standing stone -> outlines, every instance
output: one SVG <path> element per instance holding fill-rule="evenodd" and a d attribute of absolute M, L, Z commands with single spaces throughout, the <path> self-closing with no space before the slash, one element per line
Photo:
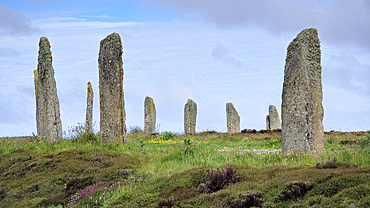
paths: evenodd
<path fill-rule="evenodd" d="M 270 122 L 269 115 L 267 115 L 266 118 L 266 130 L 271 130 L 270 127 Z"/>
<path fill-rule="evenodd" d="M 151 133 L 149 134 L 155 133 L 156 115 L 156 111 L 154 103 L 152 98 L 147 96 L 146 97 L 144 103 L 144 131 L 147 133 Z"/>
<path fill-rule="evenodd" d="M 116 33 L 113 33 L 100 41 L 100 47 L 98 60 L 99 64 L 99 85 L 100 107 L 100 130 L 102 142 L 109 143 L 119 143 L 126 142 L 126 126 L 125 122 L 126 118 L 125 111 L 123 84 L 123 74 L 124 76 L 122 57 L 123 50 L 120 36 Z"/>
<path fill-rule="evenodd" d="M 92 126 L 93 108 L 93 91 L 92 86 L 90 82 L 88 82 L 87 93 L 87 100 L 86 117 L 86 131 L 92 132 Z"/>
<path fill-rule="evenodd" d="M 38 63 L 37 70 L 34 71 L 35 95 L 36 95 L 36 115 L 37 129 L 38 137 L 54 143 L 60 142 L 62 139 L 62 126 L 60 117 L 60 113 L 59 102 L 57 94 L 56 83 L 54 77 L 54 70 L 52 66 L 52 55 L 50 49 L 50 43 L 46 37 L 41 37 L 39 44 L 39 50 Z"/>
<path fill-rule="evenodd" d="M 323 137 L 324 131 L 322 122 L 324 113 L 322 102 L 323 97 L 321 75 L 321 59 L 320 42 L 318 36 L 318 31 L 313 28 L 302 30 L 289 45 L 287 51 L 283 89 L 282 100 L 282 148 L 283 154 L 291 153 L 295 151 L 301 151 L 309 153 L 320 154 L 325 153 L 324 142 L 325 142 Z"/>
<path fill-rule="evenodd" d="M 228 134 L 240 133 L 240 117 L 237 112 L 233 104 L 231 102 L 226 104 L 227 122 Z"/>
<path fill-rule="evenodd" d="M 189 99 L 185 105 L 184 110 L 184 126 L 185 134 L 195 134 L 196 124 L 197 109 L 197 105 L 193 100 Z"/>
<path fill-rule="evenodd" d="M 267 115 L 266 120 L 266 130 L 274 130 L 281 129 L 280 120 L 276 107 L 272 105 L 270 105 L 269 108 L 269 115 Z"/>

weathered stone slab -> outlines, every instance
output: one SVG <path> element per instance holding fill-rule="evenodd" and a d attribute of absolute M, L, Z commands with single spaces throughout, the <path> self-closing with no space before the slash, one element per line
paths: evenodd
<path fill-rule="evenodd" d="M 274 130 L 281 129 L 280 120 L 280 118 L 277 111 L 276 107 L 272 105 L 270 105 L 269 108 L 269 115 L 267 115 L 266 120 L 266 130 Z"/>
<path fill-rule="evenodd" d="M 318 31 L 313 28 L 302 30 L 297 36 L 289 45 L 287 51 L 283 89 L 282 100 L 282 148 L 283 154 L 291 153 L 295 151 L 301 151 L 309 153 L 320 154 L 325 152 L 323 135 L 324 131 L 322 123 L 324 112 L 322 104 L 323 97 L 321 75 L 321 59 L 320 42 L 318 36 Z"/>
<path fill-rule="evenodd" d="M 99 65 L 99 85 L 100 107 L 100 130 L 102 142 L 109 143 L 113 142 L 118 143 L 126 142 L 126 126 L 125 121 L 126 121 L 123 85 L 123 74 L 124 76 L 122 57 L 123 50 L 120 36 L 116 33 L 112 33 L 100 42 L 100 47 L 98 59 Z"/>
<path fill-rule="evenodd" d="M 92 126 L 93 108 L 93 91 L 92 86 L 90 82 L 88 82 L 87 93 L 87 99 L 86 116 L 86 131 L 92 132 Z"/>
<path fill-rule="evenodd" d="M 62 126 L 60 116 L 59 100 L 58 99 L 55 79 L 54 76 L 54 70 L 52 66 L 52 55 L 50 49 L 50 43 L 46 37 L 40 37 L 39 47 L 38 64 L 37 68 L 34 72 L 35 93 L 36 97 L 36 117 L 38 138 L 46 140 L 55 143 L 62 141 Z"/>
<path fill-rule="evenodd" d="M 155 133 L 156 117 L 156 111 L 154 103 L 152 98 L 148 96 L 146 96 L 144 103 L 144 131 L 147 133 L 151 133 L 149 134 Z"/>
<path fill-rule="evenodd" d="M 233 104 L 231 102 L 226 104 L 227 122 L 228 134 L 240 133 L 240 117 L 237 112 Z"/>
<path fill-rule="evenodd" d="M 193 100 L 189 99 L 185 105 L 184 110 L 184 126 L 185 134 L 195 134 L 196 132 L 196 123 L 197 109 L 197 105 Z"/>

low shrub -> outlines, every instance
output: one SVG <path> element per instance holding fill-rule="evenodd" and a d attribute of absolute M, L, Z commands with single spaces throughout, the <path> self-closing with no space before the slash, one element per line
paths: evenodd
<path fill-rule="evenodd" d="M 357 143 L 357 141 L 351 140 L 346 140 L 348 139 L 340 141 L 340 144 L 343 145 L 353 145 Z"/>
<path fill-rule="evenodd" d="M 130 133 L 128 134 L 133 134 L 141 132 L 143 132 L 143 130 L 138 126 L 132 126 L 134 127 L 130 126 L 130 128 L 128 132 Z"/>
<path fill-rule="evenodd" d="M 78 203 L 86 205 L 88 207 L 95 207 L 100 205 L 111 196 L 112 193 L 119 188 L 119 186 L 124 182 L 104 181 L 93 185 L 91 185 L 80 190 L 70 197 L 70 202 L 69 200 L 68 206 L 72 206 Z"/>
<path fill-rule="evenodd" d="M 369 145 L 370 141 L 370 131 L 369 133 L 368 131 L 366 136 L 359 139 L 359 143 L 361 147 L 365 147 Z"/>
<path fill-rule="evenodd" d="M 68 132 L 69 133 L 64 132 L 64 139 L 71 140 L 74 142 L 79 143 L 94 143 L 99 141 L 99 132 L 98 134 L 94 134 L 94 133 L 88 130 L 87 130 L 85 125 L 81 123 L 78 123 L 78 125 L 69 127 Z"/>
<path fill-rule="evenodd" d="M 83 134 L 86 133 L 86 128 L 84 124 L 79 122 L 77 126 L 74 126 L 68 127 L 68 132 L 63 131 L 63 138 L 69 140 L 73 140 L 79 138 L 77 137 L 82 137 Z"/>
<path fill-rule="evenodd" d="M 216 192 L 222 189 L 228 185 L 231 184 L 235 183 L 237 178 L 236 173 L 236 171 L 231 168 L 228 168 L 226 165 L 223 170 L 218 170 L 220 169 L 214 170 L 207 170 L 206 177 L 206 181 L 205 183 L 201 183 L 198 187 L 198 191 L 201 193 L 211 193 Z"/>
<path fill-rule="evenodd" d="M 65 204 L 65 200 L 64 195 L 56 195 L 58 196 L 54 196 L 50 198 L 42 200 L 40 204 L 41 205 L 44 207 L 54 206 L 58 206 L 63 205 Z"/>
<path fill-rule="evenodd" d="M 338 160 L 337 159 L 333 159 L 326 162 L 326 163 L 322 165 L 319 163 L 316 164 L 316 168 L 319 169 L 332 169 L 337 168 L 337 164 Z"/>
<path fill-rule="evenodd" d="M 172 132 L 168 132 L 166 131 L 163 136 L 163 139 L 166 140 L 173 139 L 174 137 L 173 133 Z"/>
<path fill-rule="evenodd" d="M 193 142 L 194 141 L 188 138 L 183 140 L 185 145 L 191 145 Z"/>
<path fill-rule="evenodd" d="M 240 132 L 242 133 L 256 133 L 258 132 L 254 129 L 245 129 Z"/>
<path fill-rule="evenodd" d="M 307 182 L 301 182 L 294 181 L 286 183 L 284 190 L 280 191 L 279 196 L 281 201 L 294 200 L 300 199 L 303 198 L 304 195 L 313 188 L 313 185 L 311 183 Z"/>
<path fill-rule="evenodd" d="M 234 202 L 232 206 L 231 204 L 231 208 L 236 208 L 255 207 L 261 207 L 264 202 L 264 201 L 262 198 L 262 193 L 259 191 L 249 191 L 249 192 L 245 194 L 241 194 L 239 197 L 239 199 Z"/>
<path fill-rule="evenodd" d="M 167 199 L 162 199 L 158 204 L 156 207 L 157 208 L 170 208 L 174 205 L 173 201 L 174 199 L 172 196 Z"/>
<path fill-rule="evenodd" d="M 83 136 L 78 137 L 72 141 L 74 141 L 80 143 L 95 143 L 99 141 L 99 140 L 98 136 L 91 132 L 88 131 L 83 134 L 81 135 Z"/>
<path fill-rule="evenodd" d="M 6 197 L 6 191 L 5 187 L 1 186 L 0 187 L 0 200 L 1 200 Z"/>
<path fill-rule="evenodd" d="M 71 180 L 66 183 L 66 195 L 68 196 L 72 195 L 80 189 L 83 188 L 83 187 L 79 178 L 75 178 Z"/>

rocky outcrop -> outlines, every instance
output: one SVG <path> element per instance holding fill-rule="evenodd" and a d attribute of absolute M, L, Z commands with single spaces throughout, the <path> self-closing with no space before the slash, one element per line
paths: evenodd
<path fill-rule="evenodd" d="M 52 55 L 50 49 L 50 43 L 46 37 L 40 37 L 39 47 L 38 64 L 37 68 L 34 72 L 35 93 L 36 97 L 36 118 L 38 138 L 46 140 L 55 143 L 62 141 L 62 126 L 60 116 L 59 100 L 57 94 L 56 84 L 54 76 L 54 70 L 52 66 Z"/>
<path fill-rule="evenodd" d="M 155 133 L 156 117 L 156 111 L 154 103 L 152 98 L 148 96 L 146 96 L 144 103 L 144 131 L 147 133 L 151 133 L 149 134 Z"/>
<path fill-rule="evenodd" d="M 196 123 L 197 109 L 197 105 L 193 100 L 189 99 L 185 105 L 184 110 L 184 126 L 185 134 L 194 134 L 196 133 L 195 128 L 196 130 Z"/>
<path fill-rule="evenodd" d="M 266 130 L 274 130 L 281 129 L 280 120 L 276 107 L 272 105 L 270 105 L 269 108 L 269 115 L 267 115 L 266 120 Z"/>
<path fill-rule="evenodd" d="M 226 104 L 227 122 L 227 126 L 228 132 L 229 134 L 240 133 L 240 117 L 237 112 L 233 104 L 231 102 Z"/>
<path fill-rule="evenodd" d="M 126 126 L 125 121 L 126 121 L 124 97 L 123 84 L 123 74 L 124 76 L 122 57 L 123 50 L 120 36 L 116 33 L 112 33 L 100 42 L 100 48 L 98 57 L 99 69 L 99 87 L 100 109 L 100 130 L 102 142 L 109 143 L 113 142 L 118 143 L 126 142 Z"/>
<path fill-rule="evenodd" d="M 92 126 L 93 108 L 93 91 L 92 86 L 90 82 L 88 82 L 87 93 L 87 99 L 86 116 L 86 131 L 92 132 Z"/>
<path fill-rule="evenodd" d="M 325 152 L 323 135 L 324 131 L 322 122 L 324 113 L 322 102 L 323 97 L 321 75 L 321 59 L 320 42 L 318 36 L 318 31 L 313 28 L 302 30 L 297 36 L 289 45 L 287 51 L 282 98 L 282 148 L 283 154 L 291 153 L 297 151 L 317 154 L 321 154 Z"/>

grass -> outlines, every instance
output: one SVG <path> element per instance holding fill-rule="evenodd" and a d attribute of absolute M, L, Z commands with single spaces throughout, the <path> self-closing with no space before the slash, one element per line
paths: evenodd
<path fill-rule="evenodd" d="M 33 138 L 18 141 L 0 140 L 0 207 L 155 207 L 251 207 L 252 205 L 266 207 L 323 207 L 328 206 L 347 207 L 352 203 L 359 207 L 370 207 L 370 150 L 369 141 L 370 135 L 365 132 L 354 132 L 350 133 L 336 132 L 325 133 L 326 155 L 317 156 L 301 153 L 286 155 L 280 153 L 268 154 L 251 154 L 246 151 L 260 149 L 277 150 L 281 149 L 281 132 L 271 132 L 244 133 L 229 135 L 225 133 L 205 132 L 194 135 L 174 135 L 168 131 L 161 135 L 151 136 L 137 130 L 128 135 L 128 144 L 104 144 L 100 142 L 99 135 L 78 132 L 71 140 L 64 140 L 58 144 L 53 144 Z M 205 193 L 199 190 L 201 185 L 224 181 L 225 165 L 236 172 L 233 181 L 222 187 L 220 191 Z"/>

